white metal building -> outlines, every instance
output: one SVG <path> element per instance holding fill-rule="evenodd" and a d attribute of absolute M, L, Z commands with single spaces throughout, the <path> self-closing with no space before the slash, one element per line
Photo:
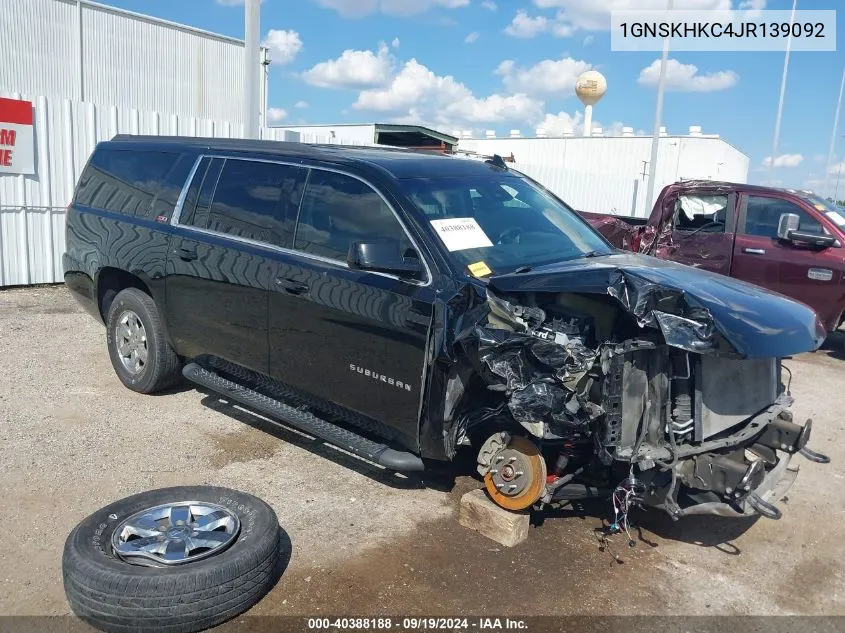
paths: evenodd
<path fill-rule="evenodd" d="M 242 122 L 242 88 L 244 43 L 240 40 L 85 0 L 3 0 L 0 12 L 0 40 L 2 47 L 0 58 L 0 91 L 21 94 L 29 99 L 40 96 L 202 118 Z M 240 11 L 233 10 L 234 19 L 242 19 Z M 265 51 L 255 63 L 262 64 Z"/>
<path fill-rule="evenodd" d="M 509 159 L 513 155 L 515 168 L 536 179 L 577 210 L 646 217 L 652 209 L 646 209 L 646 195 L 652 137 L 635 136 L 629 127 L 623 136 L 559 137 L 521 137 L 515 129 L 509 137 L 499 138 L 489 131 L 485 138 L 462 137 L 459 142 L 458 150 L 485 155 L 499 154 Z M 680 180 L 691 179 L 719 180 L 743 183 L 748 179 L 749 157 L 717 135 L 702 135 L 699 127 L 691 127 L 689 135 L 666 135 L 660 137 L 656 179 L 655 198 L 662 187 Z"/>
<path fill-rule="evenodd" d="M 377 144 L 418 149 L 452 151 L 457 147 L 458 137 L 419 125 L 375 123 L 364 123 L 362 124 L 326 124 L 291 126 L 285 125 L 274 128 L 300 134 L 304 138 L 315 136 L 342 139 L 346 142 L 356 142 L 362 144 Z"/>
<path fill-rule="evenodd" d="M 240 40 L 85 0 L 0 0 L 0 97 L 32 102 L 32 140 L 35 158 L 34 171 L 0 173 L 0 286 L 62 281 L 61 255 L 64 250 L 65 210 L 77 180 L 95 144 L 118 133 L 230 137 L 243 136 L 243 94 L 244 43 Z M 259 101 L 261 121 L 265 110 L 267 51 L 263 49 L 256 61 L 265 79 Z M 290 136 L 261 127 L 263 138 L 286 139 Z M 235 20 L 242 15 L 234 9 Z"/>

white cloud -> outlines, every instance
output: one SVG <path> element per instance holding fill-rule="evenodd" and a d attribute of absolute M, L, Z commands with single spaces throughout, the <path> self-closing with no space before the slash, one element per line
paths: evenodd
<path fill-rule="evenodd" d="M 389 15 L 405 17 L 420 14 L 434 7 L 440 7 L 452 9 L 469 6 L 470 0 L 315 0 L 318 5 L 337 11 L 342 17 L 351 18 L 359 18 L 374 13 L 379 12 Z"/>
<path fill-rule="evenodd" d="M 774 158 L 774 168 L 794 168 L 801 164 L 804 158 L 802 154 L 782 154 Z M 772 156 L 767 156 L 762 163 L 763 167 L 772 167 Z"/>
<path fill-rule="evenodd" d="M 490 0 L 485 0 L 480 3 L 481 7 L 490 11 L 496 11 L 498 7 L 497 7 L 496 3 Z"/>
<path fill-rule="evenodd" d="M 287 113 L 284 109 L 272 107 L 268 109 L 266 115 L 267 122 L 270 124 L 278 123 L 287 117 Z"/>
<path fill-rule="evenodd" d="M 561 111 L 556 114 L 546 113 L 544 117 L 535 127 L 543 129 L 547 136 L 554 137 L 562 136 L 565 134 L 573 134 L 580 137 L 583 133 L 583 113 L 578 111 L 573 114 Z M 602 128 L 604 136 L 621 136 L 623 125 L 621 122 L 614 122 L 608 126 L 605 126 L 600 122 L 594 119 L 592 122 L 592 128 Z"/>
<path fill-rule="evenodd" d="M 583 116 L 581 112 L 577 112 L 573 115 L 562 111 L 557 114 L 553 114 L 547 113 L 544 118 L 537 126 L 545 131 L 548 136 L 562 136 L 566 133 L 580 133 L 583 123 Z"/>
<path fill-rule="evenodd" d="M 759 183 L 760 185 L 768 187 L 783 187 L 783 181 L 779 179 L 772 179 L 768 180 L 764 180 Z"/>
<path fill-rule="evenodd" d="M 534 4 L 541 9 L 558 9 L 556 21 L 569 25 L 574 29 L 595 30 L 606 30 L 610 28 L 610 11 L 615 10 L 635 9 L 652 10 L 665 10 L 667 6 L 667 0 L 534 0 Z M 674 5 L 675 9 L 729 9 L 733 6 L 731 0 L 675 0 Z"/>
<path fill-rule="evenodd" d="M 840 162 L 832 164 L 828 172 L 829 175 L 841 175 L 839 174 L 845 175 L 845 162 Z"/>
<path fill-rule="evenodd" d="M 524 38 L 532 38 L 547 31 L 551 20 L 543 16 L 531 17 L 526 12 L 520 8 L 510 24 L 504 29 L 505 33 L 513 37 Z"/>
<path fill-rule="evenodd" d="M 287 64 L 291 62 L 303 48 L 303 44 L 297 31 L 291 30 L 282 30 L 270 29 L 265 38 L 263 44 L 270 48 L 270 57 L 272 63 L 283 64 Z"/>
<path fill-rule="evenodd" d="M 465 43 L 473 43 L 479 39 L 480 35 L 478 32 L 471 32 L 464 39 Z"/>
<path fill-rule="evenodd" d="M 559 15 L 554 18 L 550 18 L 540 15 L 533 17 L 528 15 L 525 10 L 519 9 L 509 25 L 503 30 L 506 34 L 514 37 L 526 39 L 532 38 L 544 33 L 549 33 L 556 37 L 569 37 L 574 33 L 575 29 L 571 24 L 559 20 Z"/>
<path fill-rule="evenodd" d="M 308 108 L 308 104 L 309 105 L 306 101 L 300 100 L 295 103 L 294 107 L 299 109 L 303 109 Z"/>
<path fill-rule="evenodd" d="M 380 43 L 378 52 L 348 49 L 343 52 L 339 58 L 319 63 L 302 74 L 302 78 L 308 83 L 315 86 L 327 88 L 369 88 L 383 85 L 388 81 L 392 71 L 393 61 L 388 51 L 386 44 Z"/>
<path fill-rule="evenodd" d="M 524 68 L 517 67 L 514 61 L 506 60 L 499 64 L 495 72 L 502 76 L 505 87 L 511 92 L 522 92 L 528 94 L 539 94 L 572 93 L 578 76 L 592 67 L 588 62 L 567 57 L 556 60 L 546 59 L 532 66 Z"/>
<path fill-rule="evenodd" d="M 397 37 L 396 37 L 391 41 L 393 42 L 391 44 L 393 48 L 399 48 L 400 46 L 400 39 Z"/>
<path fill-rule="evenodd" d="M 669 59 L 667 63 L 665 86 L 667 90 L 687 92 L 709 92 L 727 89 L 733 87 L 740 77 L 733 71 L 728 70 L 704 74 L 698 74 L 698 67 L 692 64 L 683 64 L 675 59 Z M 649 66 L 641 70 L 638 81 L 641 85 L 650 86 L 657 86 L 659 80 L 660 60 L 658 58 Z"/>
<path fill-rule="evenodd" d="M 477 97 L 467 87 L 450 76 L 439 76 L 413 58 L 397 73 L 386 87 L 361 91 L 353 107 L 358 110 L 374 111 L 393 115 L 395 121 L 424 123 L 445 129 L 450 129 L 484 123 L 537 121 L 542 118 L 543 103 L 524 94 L 495 94 L 485 97 Z"/>

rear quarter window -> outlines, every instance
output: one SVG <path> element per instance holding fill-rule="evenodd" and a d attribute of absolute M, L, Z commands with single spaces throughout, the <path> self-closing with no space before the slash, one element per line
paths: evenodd
<path fill-rule="evenodd" d="M 182 155 L 172 152 L 100 149 L 95 151 L 79 182 L 74 200 L 75 204 L 132 216 L 147 216 L 151 209 L 151 204 L 164 186 L 166 177 Z"/>

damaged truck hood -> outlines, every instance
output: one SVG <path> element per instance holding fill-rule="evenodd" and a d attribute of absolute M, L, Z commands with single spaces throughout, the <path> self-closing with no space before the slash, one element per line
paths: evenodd
<path fill-rule="evenodd" d="M 488 282 L 491 289 L 498 293 L 531 292 L 569 292 L 612 295 L 625 310 L 634 315 L 641 326 L 660 329 L 668 345 L 699 353 L 725 353 L 747 358 L 783 357 L 817 349 L 826 337 L 825 329 L 811 308 L 786 297 L 731 278 L 648 256 L 629 253 L 618 253 L 611 255 L 565 261 L 540 267 L 524 273 L 493 276 Z"/>

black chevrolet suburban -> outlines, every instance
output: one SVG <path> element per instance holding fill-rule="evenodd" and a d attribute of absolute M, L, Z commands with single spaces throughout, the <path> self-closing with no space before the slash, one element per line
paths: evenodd
<path fill-rule="evenodd" d="M 556 501 L 600 496 L 612 502 L 619 526 L 626 527 L 627 509 L 636 504 L 661 508 L 675 518 L 691 514 L 781 516 L 775 503 L 795 478 L 794 453 L 822 463 L 827 458 L 806 448 L 812 422 L 796 423 L 789 409 L 792 399 L 782 379 L 781 358 L 818 348 L 827 334 L 812 309 L 740 281 L 645 256 L 617 251 L 557 197 L 498 158 L 485 161 L 382 148 L 356 148 L 239 140 L 118 136 L 97 146 L 79 181 L 67 218 L 66 284 L 88 311 L 106 325 L 107 346 L 116 374 L 127 387 L 146 394 L 162 390 L 182 377 L 389 469 L 411 472 L 471 449 L 492 500 L 515 511 Z"/>

